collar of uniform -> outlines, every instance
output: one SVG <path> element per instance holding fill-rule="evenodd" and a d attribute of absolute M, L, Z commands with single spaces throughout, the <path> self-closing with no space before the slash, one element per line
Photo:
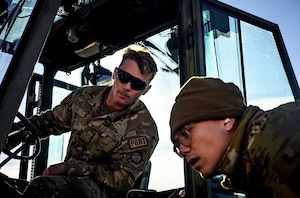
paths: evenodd
<path fill-rule="evenodd" d="M 219 164 L 219 170 L 227 175 L 231 175 L 233 169 L 235 164 L 236 164 L 239 157 L 242 153 L 241 148 L 243 143 L 244 145 L 245 143 L 245 134 L 246 136 L 248 126 L 251 121 L 256 113 L 260 110 L 258 107 L 254 106 L 250 106 L 245 109 L 245 110 L 239 122 L 232 141 L 231 142 L 223 158 Z"/>
<path fill-rule="evenodd" d="M 88 101 L 88 103 L 92 106 L 96 105 L 100 105 L 102 100 L 106 93 L 108 94 L 108 93 L 111 88 L 111 86 L 104 87 L 98 86 L 97 87 L 94 91 L 94 93 L 91 93 L 95 96 L 93 98 Z"/>
<path fill-rule="evenodd" d="M 88 102 L 92 109 L 95 115 L 97 115 L 97 109 L 99 110 L 101 106 L 101 104 L 103 100 L 108 93 L 111 88 L 111 86 L 95 86 L 95 89 L 91 91 L 93 92 L 90 94 L 94 96 L 88 101 Z"/>
<path fill-rule="evenodd" d="M 92 91 L 94 92 L 91 94 L 95 96 L 88 101 L 88 102 L 91 106 L 93 110 L 95 116 L 99 114 L 96 112 L 101 106 L 102 101 L 108 94 L 112 87 L 111 86 L 107 86 L 103 87 L 98 86 L 98 89 Z M 121 111 L 116 111 L 103 116 L 103 118 L 105 118 L 110 117 L 108 118 L 112 121 L 116 120 L 125 115 L 136 112 L 146 109 L 146 108 L 143 102 L 138 99 L 135 103 L 131 105 L 127 108 Z"/>

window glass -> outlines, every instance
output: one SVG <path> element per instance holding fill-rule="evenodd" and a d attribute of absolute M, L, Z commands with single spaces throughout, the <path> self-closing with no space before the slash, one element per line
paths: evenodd
<path fill-rule="evenodd" d="M 11 1 L 6 1 L 8 7 L 7 9 L 7 13 L 0 7 L 0 86 L 2 83 L 2 81 L 6 73 L 12 58 L 12 54 L 15 52 L 17 45 L 18 47 L 18 42 L 23 33 L 31 14 L 37 0 L 27 0 L 25 1 L 13 0 Z M 3 5 L 5 4 L 0 4 Z"/>
<path fill-rule="evenodd" d="M 8 47 L 13 47 L 22 35 L 29 19 L 36 3 L 36 0 L 29 0 L 21 1 L 17 0 L 13 0 L 11 1 L 7 1 L 8 3 L 8 13 L 6 14 L 1 15 L 0 26 L 0 41 L 1 47 L 4 51 L 8 51 Z M 2 45 L 4 41 L 7 41 L 6 45 Z"/>
<path fill-rule="evenodd" d="M 206 65 L 206 75 L 212 77 L 218 77 L 222 79 L 226 82 L 232 82 L 239 86 L 242 92 L 246 97 L 247 104 L 256 105 L 265 110 L 276 107 L 280 104 L 295 100 L 294 99 L 283 65 L 274 37 L 272 32 L 266 30 L 229 16 L 216 10 L 204 9 L 203 14 L 204 34 Z M 245 86 L 243 84 L 243 74 L 244 78 Z"/>
<path fill-rule="evenodd" d="M 281 104 L 294 100 L 291 89 L 286 76 L 283 65 L 272 32 L 268 31 L 245 22 L 241 22 L 241 35 L 243 46 L 243 52 L 246 86 L 248 104 L 251 104 L 259 106 L 265 109 L 273 108 Z"/>
<path fill-rule="evenodd" d="M 65 133 L 58 136 L 51 135 L 49 139 L 49 145 L 48 162 L 48 166 L 52 164 L 58 163 L 63 161 L 66 154 L 66 151 L 70 135 L 70 132 L 66 133 Z M 60 81 L 79 87 L 81 86 L 81 76 L 82 68 L 78 68 L 80 69 L 73 70 L 72 72 L 68 73 L 60 71 L 57 72 L 54 79 Z M 52 108 L 59 104 L 67 95 L 71 93 L 72 90 L 68 90 L 54 85 L 53 89 L 53 93 Z"/>
<path fill-rule="evenodd" d="M 205 30 L 204 35 L 205 48 L 206 66 L 206 72 L 207 76 L 214 77 L 218 77 L 222 79 L 227 82 L 233 82 L 240 87 L 242 87 L 241 74 L 241 60 L 239 38 L 237 23 L 237 20 L 215 10 L 203 10 L 203 17 Z"/>
<path fill-rule="evenodd" d="M 1 167 L 0 172 L 1 172 L 12 178 L 19 178 L 20 162 L 20 160 L 18 159 L 11 159 L 11 160 L 6 163 L 8 164 L 2 164 L 5 166 Z M 25 109 L 27 97 L 27 90 L 24 94 L 23 98 L 18 110 L 22 115 L 25 115 Z M 38 63 L 35 66 L 34 70 L 34 74 L 41 75 L 43 75 L 44 71 L 44 68 L 42 64 Z M 39 90 L 38 86 L 42 85 L 39 83 L 37 83 L 36 86 L 37 86 L 35 89 L 36 93 L 35 94 L 35 101 L 37 101 L 39 94 L 38 90 Z M 1 153 L 0 158 L 0 162 L 2 163 L 4 159 L 5 159 L 9 156 L 5 155 L 7 154 Z M 33 152 L 34 146 L 30 146 L 29 154 L 30 156 Z M 30 160 L 28 162 L 29 167 L 30 167 L 31 167 L 33 162 L 34 161 Z M 28 179 L 31 175 L 31 169 L 29 168 L 28 171 Z M 37 114 L 38 110 L 37 108 L 33 108 L 34 114 Z M 16 151 L 20 146 L 20 145 L 13 149 L 12 148 L 12 152 Z M 19 118 L 16 117 L 14 121 L 14 122 L 18 122 L 20 121 Z"/>

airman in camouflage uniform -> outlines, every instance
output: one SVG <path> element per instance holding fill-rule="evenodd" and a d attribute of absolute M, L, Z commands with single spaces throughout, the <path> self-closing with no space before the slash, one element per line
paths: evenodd
<path fill-rule="evenodd" d="M 91 198 L 96 197 L 118 197 L 124 192 L 132 187 L 135 181 L 145 168 L 159 140 L 157 128 L 154 120 L 143 102 L 138 99 L 141 95 L 146 93 L 151 87 L 149 84 L 157 71 L 156 64 L 149 54 L 145 52 L 128 49 L 124 55 L 119 68 L 116 68 L 113 74 L 114 84 L 106 87 L 96 86 L 83 87 L 78 89 L 73 92 L 62 101 L 60 105 L 39 115 L 34 116 L 30 118 L 31 123 L 33 124 L 39 137 L 46 138 L 50 135 L 59 135 L 66 132 L 71 131 L 66 157 L 63 163 L 52 165 L 44 171 L 44 176 L 40 176 L 33 179 L 25 190 L 24 197 L 78 197 L 83 198 L 87 197 Z"/>
<path fill-rule="evenodd" d="M 171 139 L 174 144 L 174 149 L 181 156 L 186 158 L 188 163 L 195 169 L 201 172 L 204 178 L 209 178 L 217 174 L 224 174 L 227 178 L 228 187 L 234 187 L 245 192 L 247 197 L 300 197 L 300 101 L 290 102 L 268 111 L 264 111 L 258 107 L 254 106 L 246 106 L 239 89 L 233 83 L 225 83 L 219 79 L 203 77 L 191 77 L 185 84 L 176 98 L 171 114 L 170 122 L 171 132 Z"/>

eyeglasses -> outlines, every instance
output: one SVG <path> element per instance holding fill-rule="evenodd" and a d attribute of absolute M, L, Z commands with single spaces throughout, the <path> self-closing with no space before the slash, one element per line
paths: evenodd
<path fill-rule="evenodd" d="M 174 142 L 173 151 L 180 157 L 184 157 L 180 152 L 180 148 L 179 150 L 180 144 L 186 147 L 190 147 L 190 145 L 191 147 L 192 137 L 188 130 L 184 128 L 184 129 L 179 132 L 176 133 L 174 138 Z"/>
<path fill-rule="evenodd" d="M 143 90 L 147 87 L 147 83 L 135 77 L 123 70 L 119 68 L 117 68 L 116 73 L 117 77 L 120 81 L 120 82 L 124 84 L 125 83 L 131 82 L 131 85 L 132 89 L 137 90 Z"/>

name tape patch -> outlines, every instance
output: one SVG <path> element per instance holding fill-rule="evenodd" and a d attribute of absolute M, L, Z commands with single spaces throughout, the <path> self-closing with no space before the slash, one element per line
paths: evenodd
<path fill-rule="evenodd" d="M 121 136 L 119 135 L 113 130 L 103 125 L 101 125 L 100 124 L 99 129 L 107 135 L 111 137 L 113 139 L 117 141 L 120 141 L 121 140 Z"/>

